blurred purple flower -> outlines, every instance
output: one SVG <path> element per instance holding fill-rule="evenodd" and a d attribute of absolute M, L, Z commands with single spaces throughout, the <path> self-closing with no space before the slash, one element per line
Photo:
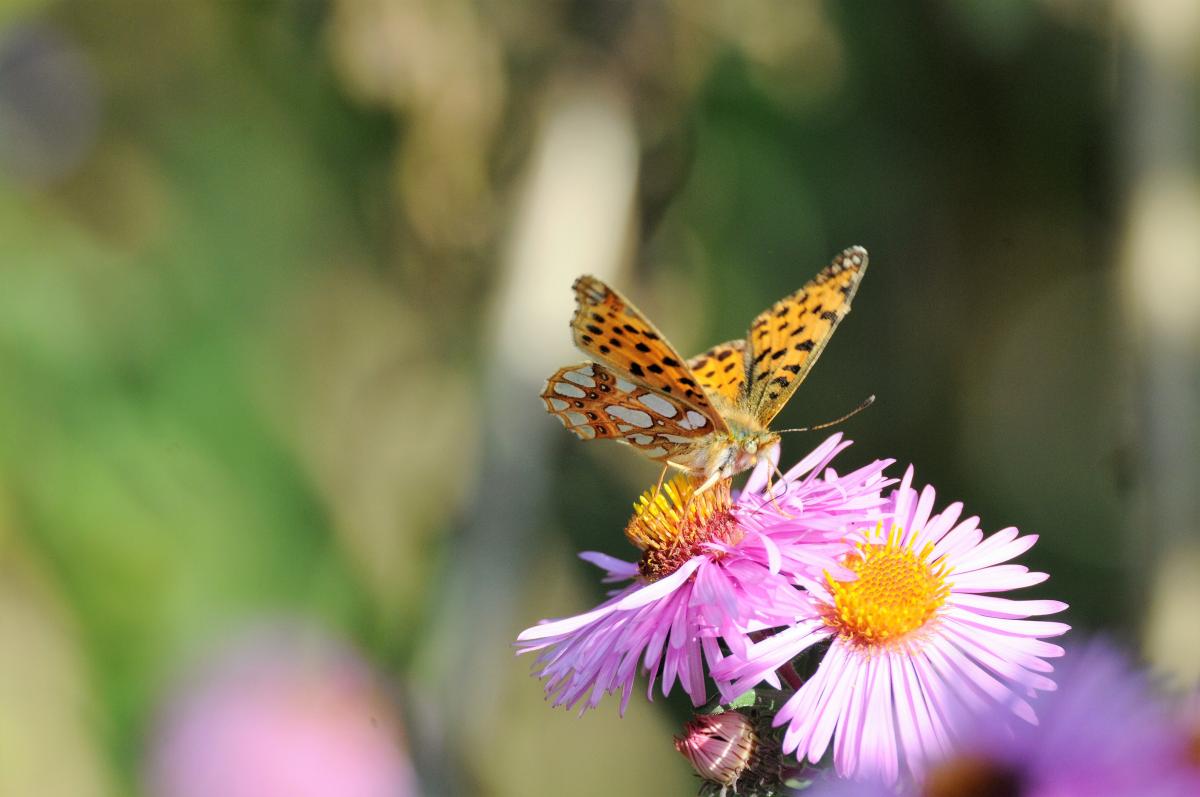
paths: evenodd
<path fill-rule="evenodd" d="M 1096 642 L 1077 650 L 1063 662 L 1058 675 L 1059 690 L 1038 700 L 1039 726 L 998 723 L 995 718 L 973 717 L 966 722 L 954 753 L 930 772 L 930 781 L 951 780 L 959 770 L 974 772 L 974 777 L 997 777 L 1020 784 L 1022 796 L 1087 795 L 1091 797 L 1181 797 L 1198 795 L 1194 779 L 1189 786 L 1183 763 L 1183 741 L 1145 673 L 1134 667 L 1129 658 L 1104 642 Z"/>
<path fill-rule="evenodd" d="M 882 797 L 899 794 L 926 797 L 968 797 L 972 795 L 1018 795 L 1022 797 L 1192 797 L 1200 792 L 1200 782 L 1186 760 L 1186 743 L 1144 673 L 1134 668 L 1127 657 L 1102 642 L 1071 652 L 1059 669 L 1060 689 L 1042 696 L 1037 702 L 1039 725 L 1015 722 L 1002 711 L 968 716 L 957 723 L 955 747 L 929 766 L 923 782 L 906 784 L 898 793 L 881 782 L 840 781 L 822 784 L 811 791 L 812 797 Z"/>
<path fill-rule="evenodd" d="M 403 745 L 402 730 L 381 686 L 366 664 L 336 643 L 274 630 L 248 644 L 234 645 L 206 664 L 171 697 L 156 724 L 149 751 L 146 792 L 155 797 L 408 797 L 419 793 Z"/>
<path fill-rule="evenodd" d="M 867 532 L 842 562 L 857 576 L 852 580 L 836 580 L 832 572 L 824 585 L 812 586 L 812 611 L 798 623 L 726 660 L 715 671 L 717 679 L 734 681 L 729 695 L 751 688 L 815 644 L 832 641 L 815 674 L 780 708 L 774 723 L 788 725 L 782 749 L 818 764 L 832 743 L 835 767 L 842 776 L 878 778 L 889 784 L 899 779 L 902 758 L 913 773 L 949 747 L 949 718 L 964 706 L 972 711 L 1011 712 L 1034 724 L 1033 707 L 1020 695 L 1054 688 L 1046 658 L 1062 655 L 1062 649 L 1039 639 L 1064 633 L 1068 625 L 1024 619 L 1061 611 L 1066 605 L 1057 601 L 1015 601 L 982 594 L 1028 587 L 1047 578 L 1007 561 L 1029 549 L 1037 539 L 1007 528 L 985 539 L 974 516 L 960 521 L 961 503 L 931 515 L 936 493 L 928 486 L 919 495 L 911 486 L 911 467 L 885 509 L 892 521 Z"/>
<path fill-rule="evenodd" d="M 784 480 L 773 486 L 774 500 L 764 490 L 772 461 L 762 462 L 740 495 L 734 498 L 727 479 L 700 495 L 684 476 L 667 483 L 656 497 L 651 489 L 640 498 L 625 534 L 644 551 L 640 562 L 628 562 L 590 551 L 581 557 L 607 571 L 606 581 L 634 580 L 598 608 L 574 617 L 546 622 L 525 630 L 518 637 L 519 652 L 542 651 L 535 664 L 555 705 L 595 707 L 606 693 L 621 692 L 621 713 L 626 709 L 639 668 L 649 673 L 648 698 L 661 675 L 663 695 L 677 682 L 698 706 L 708 697 L 703 665 L 715 666 L 724 657 L 719 640 L 736 652 L 746 650 L 750 632 L 788 624 L 811 613 L 807 594 L 796 586 L 814 584 L 827 569 L 841 572 L 836 559 L 849 549 L 848 533 L 877 521 L 884 501 L 880 492 L 889 482 L 881 475 L 889 461 L 878 461 L 843 477 L 826 468 L 834 456 L 850 444 L 835 434 L 789 471 Z"/>

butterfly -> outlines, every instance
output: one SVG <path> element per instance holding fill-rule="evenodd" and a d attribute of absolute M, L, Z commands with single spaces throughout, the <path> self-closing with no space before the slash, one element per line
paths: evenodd
<path fill-rule="evenodd" d="M 593 360 L 562 368 L 548 379 L 541 395 L 547 409 L 580 439 L 612 439 L 631 446 L 646 457 L 704 480 L 695 492 L 703 492 L 719 480 L 751 468 L 781 437 L 768 427 L 813 366 L 841 320 L 849 313 L 851 303 L 867 267 L 869 254 L 859 246 L 844 250 L 805 286 L 756 316 L 745 339 L 726 342 L 686 361 L 632 303 L 597 277 L 583 276 L 574 282 L 577 306 L 571 324 L 574 343 Z"/>

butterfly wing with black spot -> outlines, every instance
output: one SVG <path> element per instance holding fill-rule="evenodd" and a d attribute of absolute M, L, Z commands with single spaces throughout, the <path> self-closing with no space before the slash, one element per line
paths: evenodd
<path fill-rule="evenodd" d="M 766 426 L 778 413 L 810 371 L 841 320 L 849 313 L 852 299 L 867 268 L 868 254 L 862 247 L 851 247 L 840 254 L 802 289 L 778 302 L 755 319 L 748 334 L 747 380 L 741 406 Z"/>
<path fill-rule="evenodd" d="M 547 409 L 580 439 L 611 439 L 628 444 L 653 460 L 687 466 L 707 447 L 707 438 L 714 430 L 709 418 L 676 398 L 646 386 L 637 384 L 600 364 L 589 361 L 564 367 L 548 379 L 541 395 Z"/>
<path fill-rule="evenodd" d="M 574 342 L 585 353 L 635 382 L 677 400 L 707 417 L 713 426 L 709 430 L 729 431 L 725 421 L 714 407 L 696 377 L 683 358 L 633 305 L 616 291 L 595 277 L 582 276 L 574 283 L 577 305 L 572 324 Z"/>
<path fill-rule="evenodd" d="M 737 407 L 742 394 L 746 376 L 745 351 L 745 341 L 738 339 L 720 344 L 689 360 L 688 365 L 707 394 L 712 398 L 722 400 L 728 407 Z"/>

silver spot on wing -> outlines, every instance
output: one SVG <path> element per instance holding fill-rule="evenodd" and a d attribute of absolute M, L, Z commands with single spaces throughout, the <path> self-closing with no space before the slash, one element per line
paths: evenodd
<path fill-rule="evenodd" d="M 581 398 L 585 396 L 584 391 L 572 384 L 559 382 L 554 385 L 554 392 L 560 395 L 576 398 Z"/>
<path fill-rule="evenodd" d="M 637 401 L 644 406 L 661 416 L 667 418 L 673 418 L 677 413 L 677 409 L 672 403 L 661 397 L 652 393 L 648 393 L 637 398 Z"/>
<path fill-rule="evenodd" d="M 565 379 L 577 385 L 589 388 L 594 388 L 596 384 L 594 379 L 588 373 L 583 373 L 583 368 L 578 371 L 569 371 L 564 374 Z M 592 370 L 589 367 L 588 371 Z"/>
<path fill-rule="evenodd" d="M 606 413 L 615 418 L 636 427 L 644 429 L 649 428 L 653 425 L 653 419 L 649 414 L 643 411 L 620 406 L 611 406 L 604 409 Z"/>

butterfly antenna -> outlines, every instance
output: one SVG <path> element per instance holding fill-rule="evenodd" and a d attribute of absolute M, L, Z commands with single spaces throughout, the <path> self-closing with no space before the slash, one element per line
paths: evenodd
<path fill-rule="evenodd" d="M 825 429 L 839 424 L 844 422 L 871 406 L 875 401 L 876 397 L 872 394 L 853 410 L 834 420 L 813 426 L 790 429 L 777 430 L 778 433 L 803 432 Z"/>

